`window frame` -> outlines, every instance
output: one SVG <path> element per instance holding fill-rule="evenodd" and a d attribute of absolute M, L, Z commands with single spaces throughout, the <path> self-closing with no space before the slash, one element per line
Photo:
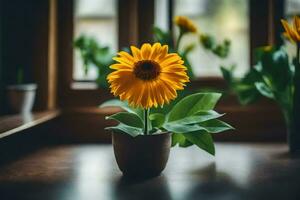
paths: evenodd
<path fill-rule="evenodd" d="M 112 97 L 108 90 L 103 88 L 97 88 L 96 86 L 88 87 L 83 87 L 78 88 L 72 86 L 75 81 L 73 79 L 73 41 L 74 15 L 73 10 L 74 4 L 74 0 L 66 0 L 62 1 L 58 1 L 58 76 L 58 104 L 63 107 L 86 106 L 96 106 L 101 102 Z M 154 22 L 154 0 L 145 1 L 133 0 L 124 1 L 118 0 L 118 30 L 128 30 L 118 34 L 119 39 L 118 44 L 119 48 L 131 45 L 139 45 L 144 42 L 148 42 L 152 40 L 152 25 Z M 283 9 L 284 1 L 274 0 L 261 1 L 259 0 L 249 0 L 250 52 L 250 67 L 253 63 L 253 49 L 260 46 L 278 44 L 282 43 L 280 35 L 282 28 L 280 24 L 280 19 L 283 15 L 284 7 Z M 192 81 L 191 86 L 196 88 L 205 86 L 214 87 L 218 89 L 224 89 L 226 85 L 225 81 L 220 77 L 202 77 Z M 173 12 L 174 0 L 169 0 L 169 23 L 172 32 L 172 26 Z M 147 10 L 147 12 L 142 11 Z"/>

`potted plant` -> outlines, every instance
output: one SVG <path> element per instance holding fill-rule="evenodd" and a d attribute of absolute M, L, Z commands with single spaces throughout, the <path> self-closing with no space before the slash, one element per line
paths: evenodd
<path fill-rule="evenodd" d="M 25 114 L 30 113 L 32 110 L 35 99 L 36 93 L 37 85 L 33 83 L 25 83 L 24 80 L 24 75 L 23 70 L 22 68 L 18 68 L 17 73 L 17 83 L 13 85 L 8 85 L 6 89 L 7 89 L 7 97 L 8 103 L 10 107 L 11 112 Z"/>
<path fill-rule="evenodd" d="M 91 65 L 97 67 L 98 72 L 98 76 L 96 82 L 100 87 L 108 88 L 106 87 L 108 87 L 106 79 L 106 77 L 111 71 L 112 70 L 107 67 L 108 66 L 112 64 L 112 55 L 111 51 L 109 47 L 98 44 L 96 40 L 93 38 L 91 38 L 83 35 L 79 37 L 74 41 L 74 47 L 79 50 L 81 58 L 83 62 L 83 69 L 86 76 Z"/>
<path fill-rule="evenodd" d="M 281 109 L 285 119 L 288 135 L 288 140 L 289 148 L 291 153 L 300 153 L 300 136 L 299 132 L 300 128 L 300 103 L 300 61 L 299 57 L 300 47 L 300 18 L 296 16 L 294 18 L 294 26 L 290 26 L 285 20 L 281 20 L 285 30 L 284 35 L 293 43 L 295 44 L 297 54 L 294 58 L 290 59 L 284 47 L 275 47 L 269 46 L 258 48 L 256 51 L 256 58 L 257 62 L 255 66 L 251 68 L 244 78 L 240 79 L 235 79 L 233 76 L 233 69 L 228 69 L 222 68 L 223 76 L 228 83 L 232 91 L 236 93 L 242 104 L 247 104 L 253 102 L 261 95 L 271 99 L 275 101 Z"/>
<path fill-rule="evenodd" d="M 110 120 L 115 120 L 119 122 L 118 126 L 107 127 L 112 133 L 112 139 L 116 160 L 120 169 L 125 176 L 154 176 L 159 175 L 164 168 L 167 162 L 171 145 L 172 146 L 178 145 L 184 147 L 195 145 L 213 155 L 215 154 L 214 143 L 213 145 L 212 134 L 232 129 L 230 125 L 217 119 L 223 115 L 213 110 L 217 102 L 222 95 L 218 93 L 196 93 L 183 98 L 173 106 L 169 112 L 157 112 L 163 110 L 156 107 L 162 107 L 177 97 L 177 90 L 183 90 L 185 85 L 189 82 L 189 78 L 186 72 L 187 70 L 181 57 L 176 53 L 168 53 L 168 46 L 157 43 L 153 45 L 147 44 L 143 44 L 141 49 L 131 46 L 132 55 L 124 51 L 119 52 L 117 56 L 113 58 L 116 62 L 109 67 L 114 70 L 107 77 L 111 91 L 114 95 L 119 97 L 121 101 L 117 100 L 111 100 L 102 104 L 101 107 L 114 106 L 119 106 L 123 108 L 125 112 L 120 112 L 107 117 Z"/>

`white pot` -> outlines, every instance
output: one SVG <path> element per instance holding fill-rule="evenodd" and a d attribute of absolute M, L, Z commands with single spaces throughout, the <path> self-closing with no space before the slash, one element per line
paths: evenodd
<path fill-rule="evenodd" d="M 11 85 L 7 87 L 7 91 L 8 103 L 10 106 L 11 111 L 15 112 L 16 113 L 20 113 L 24 114 L 29 113 L 33 110 L 32 109 L 34 102 L 36 93 L 37 85 L 35 84 L 21 84 L 17 85 Z"/>

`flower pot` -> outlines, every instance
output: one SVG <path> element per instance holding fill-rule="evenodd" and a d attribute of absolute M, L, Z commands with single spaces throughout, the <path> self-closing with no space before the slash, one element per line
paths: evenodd
<path fill-rule="evenodd" d="M 7 97 L 8 103 L 10 107 L 10 110 L 15 113 L 30 113 L 32 109 L 34 102 L 36 93 L 37 85 L 35 84 L 21 84 L 17 85 L 11 85 L 7 87 Z"/>
<path fill-rule="evenodd" d="M 136 137 L 132 137 L 126 134 L 114 133 L 112 135 L 112 140 L 114 151 L 115 157 L 120 170 L 122 171 L 124 176 L 137 177 L 153 177 L 159 175 L 164 169 L 168 160 L 171 144 L 171 133 L 166 133 L 154 135 L 141 135 Z"/>
<path fill-rule="evenodd" d="M 294 117 L 290 117 L 289 119 L 286 119 L 287 132 L 288 136 L 287 138 L 289 147 L 289 150 L 291 154 L 300 154 L 300 136 L 299 132 L 300 128 L 298 121 L 297 123 L 298 118 Z"/>

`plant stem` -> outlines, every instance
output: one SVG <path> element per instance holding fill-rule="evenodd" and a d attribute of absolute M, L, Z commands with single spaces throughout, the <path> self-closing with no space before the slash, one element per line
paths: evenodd
<path fill-rule="evenodd" d="M 149 134 L 148 125 L 149 127 L 149 109 L 145 109 L 144 112 L 144 124 L 145 122 L 144 127 L 144 134 L 147 135 Z"/>
<path fill-rule="evenodd" d="M 297 53 L 296 58 L 299 65 L 297 66 L 300 66 L 300 42 L 297 42 L 297 48 L 296 46 L 297 50 Z"/>
<path fill-rule="evenodd" d="M 180 33 L 176 43 L 175 51 L 178 52 L 179 49 L 179 45 L 181 41 L 184 34 L 182 30 L 180 30 Z"/>
<path fill-rule="evenodd" d="M 297 103 L 299 99 L 298 99 L 300 96 L 300 79 L 299 81 L 300 75 L 300 42 L 297 42 L 296 49 L 297 47 L 296 53 L 296 57 L 295 70 L 295 74 L 293 82 L 294 82 L 294 88 L 295 92 L 294 90 L 293 106 L 293 110 L 298 110 L 294 108 L 300 107 L 297 104 Z"/>
<path fill-rule="evenodd" d="M 20 66 L 17 70 L 17 84 L 22 84 L 24 80 L 23 81 L 24 77 L 24 73 L 22 68 Z"/>

